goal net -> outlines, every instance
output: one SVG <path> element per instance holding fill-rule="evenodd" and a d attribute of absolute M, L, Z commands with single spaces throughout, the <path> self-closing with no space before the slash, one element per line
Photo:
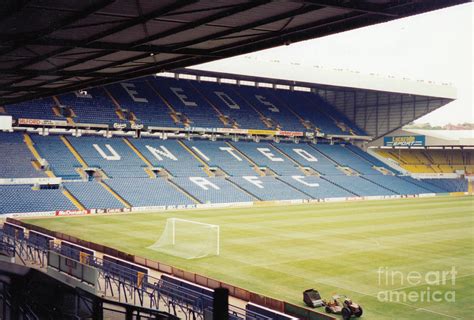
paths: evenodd
<path fill-rule="evenodd" d="M 212 255 L 219 255 L 220 239 L 220 233 L 219 226 L 210 224 L 175 218 L 167 219 L 165 228 L 159 240 L 147 248 L 157 251 L 186 259 L 193 259 L 200 258 Z"/>

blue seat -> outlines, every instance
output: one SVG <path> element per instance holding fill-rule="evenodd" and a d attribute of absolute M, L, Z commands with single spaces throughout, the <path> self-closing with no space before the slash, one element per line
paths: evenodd
<path fill-rule="evenodd" d="M 295 188 L 290 187 L 290 186 L 274 177 L 260 177 L 253 175 L 255 176 L 237 177 L 231 177 L 230 180 L 259 199 L 262 200 L 292 200 L 309 199 L 311 197 Z"/>
<path fill-rule="evenodd" d="M 329 158 L 340 165 L 340 166 L 349 167 L 361 174 L 366 175 L 382 175 L 382 173 L 377 170 L 373 168 L 374 164 L 359 156 L 355 154 L 348 149 L 344 145 L 334 144 L 336 145 L 322 144 L 315 145 L 310 146 L 315 149 Z"/>
<path fill-rule="evenodd" d="M 204 82 L 194 83 L 194 87 L 200 91 L 223 115 L 228 117 L 232 122 L 226 126 L 231 127 L 232 123 L 236 123 L 240 128 L 251 129 L 269 129 L 262 121 L 259 114 L 257 112 L 245 99 L 243 99 L 239 93 L 239 87 L 233 85 Z"/>
<path fill-rule="evenodd" d="M 71 182 L 64 183 L 64 187 L 84 206 L 88 209 L 109 209 L 122 208 L 125 206 L 119 201 L 110 193 L 97 182 L 93 181 L 90 182 L 77 181 Z"/>
<path fill-rule="evenodd" d="M 21 102 L 16 104 L 6 105 L 5 108 L 6 114 L 11 115 L 14 119 L 24 118 L 46 120 L 65 120 L 65 118 L 61 116 L 57 116 L 53 111 L 53 107 L 58 105 L 52 98 L 48 97 L 49 98 L 44 98 Z"/>
<path fill-rule="evenodd" d="M 173 181 L 175 183 L 185 190 L 202 203 L 223 203 L 246 202 L 254 201 L 255 199 L 235 186 L 224 178 L 202 177 L 182 177 L 180 178 L 174 178 Z"/>
<path fill-rule="evenodd" d="M 155 78 L 150 83 L 172 107 L 177 112 L 187 117 L 192 121 L 191 126 L 195 127 L 216 128 L 220 128 L 224 126 L 223 122 L 218 118 L 218 114 L 214 108 L 209 103 L 194 87 L 194 81 L 183 80 L 179 80 L 168 78 Z"/>
<path fill-rule="evenodd" d="M 170 115 L 171 110 L 166 105 L 157 94 L 152 87 L 150 82 L 154 81 L 152 77 L 147 77 L 118 84 L 113 84 L 106 87 L 116 100 L 122 109 L 126 109 L 132 112 L 136 117 L 136 122 L 141 124 L 153 126 L 170 127 L 183 126 L 174 122 Z"/>
<path fill-rule="evenodd" d="M 319 173 L 325 175 L 340 175 L 344 173 L 337 168 L 335 163 L 326 156 L 316 150 L 306 143 L 302 143 L 298 144 L 287 142 L 283 142 L 281 143 L 273 143 L 274 147 L 282 151 L 303 167 L 309 167 L 313 169 Z"/>
<path fill-rule="evenodd" d="M 354 194 L 337 186 L 322 178 L 314 176 L 295 176 L 291 177 L 280 177 L 279 179 L 310 196 L 314 199 L 336 198 L 347 197 L 353 197 Z"/>
<path fill-rule="evenodd" d="M 323 178 L 359 196 L 377 196 L 396 195 L 397 193 L 374 183 L 359 176 L 333 175 L 328 175 Z"/>
<path fill-rule="evenodd" d="M 178 191 L 175 187 L 163 178 L 152 179 L 146 178 L 115 178 L 106 180 L 105 183 L 109 186 L 131 205 L 135 207 L 164 206 L 169 206 L 195 204 L 192 200 L 183 193 Z"/>
<path fill-rule="evenodd" d="M 466 179 L 451 179 L 447 178 L 449 179 L 429 179 L 417 180 L 421 182 L 422 182 L 430 187 L 434 187 L 438 189 L 440 193 L 441 192 L 467 192 L 468 190 L 468 183 Z"/>
<path fill-rule="evenodd" d="M 270 169 L 277 174 L 282 176 L 289 175 L 299 175 L 302 173 L 296 164 L 294 163 L 287 157 L 276 149 L 269 143 L 261 143 L 240 141 L 231 143 L 235 148 L 244 154 L 254 162 L 258 167 L 265 167 Z"/>
<path fill-rule="evenodd" d="M 99 87 L 86 90 L 88 95 L 77 95 L 74 93 L 63 94 L 58 96 L 58 99 L 63 106 L 72 108 L 76 116 L 72 119 L 78 123 L 108 124 L 121 123 L 125 123 L 126 121 L 120 119 L 116 112 L 116 107 L 104 89 Z"/>
<path fill-rule="evenodd" d="M 0 214 L 11 213 L 40 212 L 49 212 L 59 210 L 77 210 L 77 208 L 71 203 L 67 197 L 63 195 L 60 189 L 47 189 L 33 190 L 31 185 L 0 185 Z"/>
<path fill-rule="evenodd" d="M 176 140 L 166 140 L 145 138 L 143 139 L 131 139 L 129 140 L 154 167 L 160 167 L 164 168 L 175 177 L 188 176 L 207 176 L 203 170 L 203 165 Z"/>
<path fill-rule="evenodd" d="M 215 167 L 219 168 L 230 176 L 236 176 L 253 175 L 256 173 L 253 169 L 253 165 L 232 146 L 222 141 L 191 140 L 193 141 L 184 141 L 185 144 L 191 149 L 205 162 L 211 167 Z"/>
<path fill-rule="evenodd" d="M 4 133 L 0 132 L 0 178 L 25 178 L 46 177 L 46 175 L 43 171 L 39 171 L 34 168 L 31 161 L 34 160 L 34 157 L 23 140 L 22 134 L 14 132 L 15 133 Z"/>
<path fill-rule="evenodd" d="M 81 179 L 80 175 L 77 173 L 76 169 L 82 166 L 61 140 L 59 136 L 46 136 L 32 135 L 31 137 L 35 145 L 36 149 L 42 158 L 46 159 L 50 168 L 57 177 L 61 177 L 65 180 L 74 180 Z"/>
<path fill-rule="evenodd" d="M 112 138 L 108 139 L 103 137 L 88 136 L 82 137 L 70 137 L 68 138 L 72 145 L 77 150 L 89 167 L 99 168 L 103 170 L 109 178 L 122 177 L 149 177 L 145 170 L 146 165 L 124 141 L 120 138 Z"/>
<path fill-rule="evenodd" d="M 286 104 L 274 96 L 275 90 L 266 88 L 259 88 L 247 86 L 241 86 L 234 89 L 249 103 L 265 117 L 270 118 L 275 124 L 274 128 L 278 127 L 283 130 L 298 131 L 302 131 L 304 128 L 299 118 L 290 110 Z"/>

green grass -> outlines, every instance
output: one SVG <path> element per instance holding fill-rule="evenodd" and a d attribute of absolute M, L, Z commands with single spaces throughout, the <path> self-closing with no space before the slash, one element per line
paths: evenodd
<path fill-rule="evenodd" d="M 150 258 L 217 279 L 263 294 L 302 305 L 302 291 L 308 288 L 317 288 L 325 298 L 335 292 L 348 295 L 365 308 L 364 319 L 472 319 L 474 290 L 474 201 L 474 197 L 439 197 L 382 201 L 371 201 L 254 208 L 199 210 L 158 213 L 73 217 L 60 217 L 48 219 L 30 219 L 26 221 L 54 230 L 63 232 L 83 239 L 100 243 L 134 254 Z M 146 248 L 158 239 L 163 229 L 165 221 L 169 216 L 220 225 L 221 231 L 221 256 L 191 260 L 186 260 L 162 254 Z M 454 266 L 458 272 L 454 286 L 451 282 L 444 285 L 430 285 L 430 290 L 455 291 L 455 302 L 442 301 L 438 302 L 382 302 L 377 299 L 378 292 L 386 290 L 396 290 L 408 293 L 426 291 L 427 283 L 408 288 L 408 283 L 401 283 L 398 277 L 394 283 L 379 282 L 377 271 L 380 267 L 402 272 L 406 275 L 411 271 L 426 273 L 432 271 L 450 270 Z"/>

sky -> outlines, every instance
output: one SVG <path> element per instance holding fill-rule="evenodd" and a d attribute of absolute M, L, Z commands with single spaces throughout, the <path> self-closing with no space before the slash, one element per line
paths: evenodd
<path fill-rule="evenodd" d="M 285 68 L 292 63 L 311 66 L 318 65 L 327 68 L 341 68 L 359 71 L 363 74 L 375 73 L 416 80 L 433 81 L 437 83 L 451 83 L 457 90 L 458 99 L 435 111 L 417 120 L 416 122 L 428 122 L 435 126 L 450 123 L 474 122 L 473 75 L 474 2 L 453 7 L 354 30 L 316 39 L 261 51 L 246 55 L 261 60 L 279 60 L 281 64 L 281 74 L 285 74 Z M 199 67 L 218 67 L 223 73 L 225 69 L 237 61 L 242 64 L 242 59 L 228 58 L 205 64 Z M 246 70 L 244 64 L 241 70 Z"/>

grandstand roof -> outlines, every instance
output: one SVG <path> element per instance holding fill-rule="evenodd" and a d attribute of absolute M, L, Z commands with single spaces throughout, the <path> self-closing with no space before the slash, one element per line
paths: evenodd
<path fill-rule="evenodd" d="M 308 70 L 308 67 L 300 66 L 292 66 L 291 70 L 287 69 L 284 79 L 273 78 L 272 66 L 268 65 L 265 77 L 252 75 L 252 71 L 246 75 L 219 72 L 192 68 L 178 69 L 174 70 L 175 74 L 200 77 L 200 79 L 212 78 L 221 79 L 232 79 L 238 81 L 246 81 L 258 86 L 266 86 L 270 85 L 276 88 L 303 88 L 310 89 L 328 102 L 358 126 L 375 139 L 395 130 L 441 107 L 454 100 L 456 96 L 456 90 L 450 85 L 437 85 L 433 83 L 413 81 L 349 73 L 345 72 L 324 70 L 320 68 L 314 68 L 314 72 L 307 72 L 303 77 L 301 72 L 292 72 L 299 68 Z M 227 69 L 239 71 L 238 65 Z"/>
<path fill-rule="evenodd" d="M 85 88 L 162 71 L 196 64 L 276 46 L 323 36 L 467 2 L 466 0 L 365 0 L 361 1 L 293 0 L 280 1 L 260 0 L 186 0 L 175 1 L 115 0 L 64 1 L 57 0 L 3 0 L 0 12 L 0 104 L 6 104 Z"/>

